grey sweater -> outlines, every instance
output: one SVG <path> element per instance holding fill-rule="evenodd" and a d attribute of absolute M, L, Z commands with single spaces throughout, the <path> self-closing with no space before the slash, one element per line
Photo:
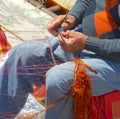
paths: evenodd
<path fill-rule="evenodd" d="M 116 3 L 117 4 L 112 5 L 111 1 L 108 0 L 108 3 L 110 3 L 106 5 L 107 1 L 106 3 L 105 0 L 77 0 L 75 5 L 74 6 L 69 12 L 69 14 L 73 15 L 77 18 L 77 22 L 76 25 L 81 24 L 82 24 L 82 32 L 87 35 L 88 35 L 88 38 L 86 42 L 86 49 L 106 58 L 116 61 L 120 61 L 120 10 L 118 4 L 119 6 L 120 2 Z"/>

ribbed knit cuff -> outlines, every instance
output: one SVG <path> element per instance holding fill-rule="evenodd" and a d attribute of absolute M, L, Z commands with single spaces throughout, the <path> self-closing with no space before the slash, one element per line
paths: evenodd
<path fill-rule="evenodd" d="M 86 41 L 86 50 L 92 51 L 98 53 L 100 52 L 99 47 L 101 45 L 99 41 L 99 40 L 96 39 L 92 37 L 88 37 Z"/>

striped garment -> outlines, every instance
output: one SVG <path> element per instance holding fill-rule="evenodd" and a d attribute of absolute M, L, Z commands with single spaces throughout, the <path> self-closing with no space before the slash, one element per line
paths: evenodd
<path fill-rule="evenodd" d="M 75 24 L 82 24 L 82 32 L 87 35 L 88 35 L 88 39 L 86 41 L 86 50 L 91 51 L 99 55 L 112 60 L 116 61 L 120 61 L 120 0 L 77 0 L 75 5 L 69 13 L 70 15 L 74 15 L 77 19 L 77 23 Z M 95 40 L 98 39 L 100 40 Z"/>
<path fill-rule="evenodd" d="M 120 32 L 119 28 L 120 24 L 119 12 L 118 8 L 120 1 L 118 0 L 104 0 L 98 1 L 100 0 L 95 0 L 95 2 L 92 2 L 90 6 L 87 11 L 86 12 L 85 16 L 83 20 L 83 31 L 84 33 L 89 35 L 92 36 L 103 39 L 107 38 L 106 39 L 120 38 Z M 95 13 L 94 15 L 89 13 L 92 10 L 94 14 Z M 91 22 L 87 22 L 89 19 Z M 86 31 L 86 27 L 88 26 L 88 28 Z M 91 26 L 90 24 L 92 24 L 92 27 L 89 26 Z M 93 7 L 91 7 L 92 4 Z M 95 5 L 96 3 L 96 7 Z M 86 23 L 90 23 L 88 24 Z"/>

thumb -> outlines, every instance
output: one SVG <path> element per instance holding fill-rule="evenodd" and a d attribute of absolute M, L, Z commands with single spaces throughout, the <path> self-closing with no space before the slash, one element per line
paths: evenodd
<path fill-rule="evenodd" d="M 61 26 L 64 30 L 65 31 L 69 29 L 69 23 L 65 21 L 65 22 L 62 23 Z"/>
<path fill-rule="evenodd" d="M 70 32 L 71 34 L 70 30 L 66 30 L 68 31 L 62 32 L 61 33 L 65 38 L 69 38 L 70 36 Z"/>

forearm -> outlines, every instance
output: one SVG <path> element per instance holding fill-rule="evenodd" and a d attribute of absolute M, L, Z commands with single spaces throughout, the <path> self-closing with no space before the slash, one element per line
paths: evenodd
<path fill-rule="evenodd" d="M 77 0 L 75 4 L 71 10 L 70 10 L 68 14 L 71 15 L 75 16 L 77 20 L 77 23 L 75 24 L 78 24 L 82 22 L 82 20 L 84 13 L 90 4 L 92 0 Z"/>
<path fill-rule="evenodd" d="M 105 39 L 96 39 L 92 37 L 88 37 L 88 39 L 86 41 L 86 48 L 87 50 L 92 51 L 99 55 L 103 56 L 112 60 L 119 61 L 120 61 L 120 38 L 111 40 Z"/>

